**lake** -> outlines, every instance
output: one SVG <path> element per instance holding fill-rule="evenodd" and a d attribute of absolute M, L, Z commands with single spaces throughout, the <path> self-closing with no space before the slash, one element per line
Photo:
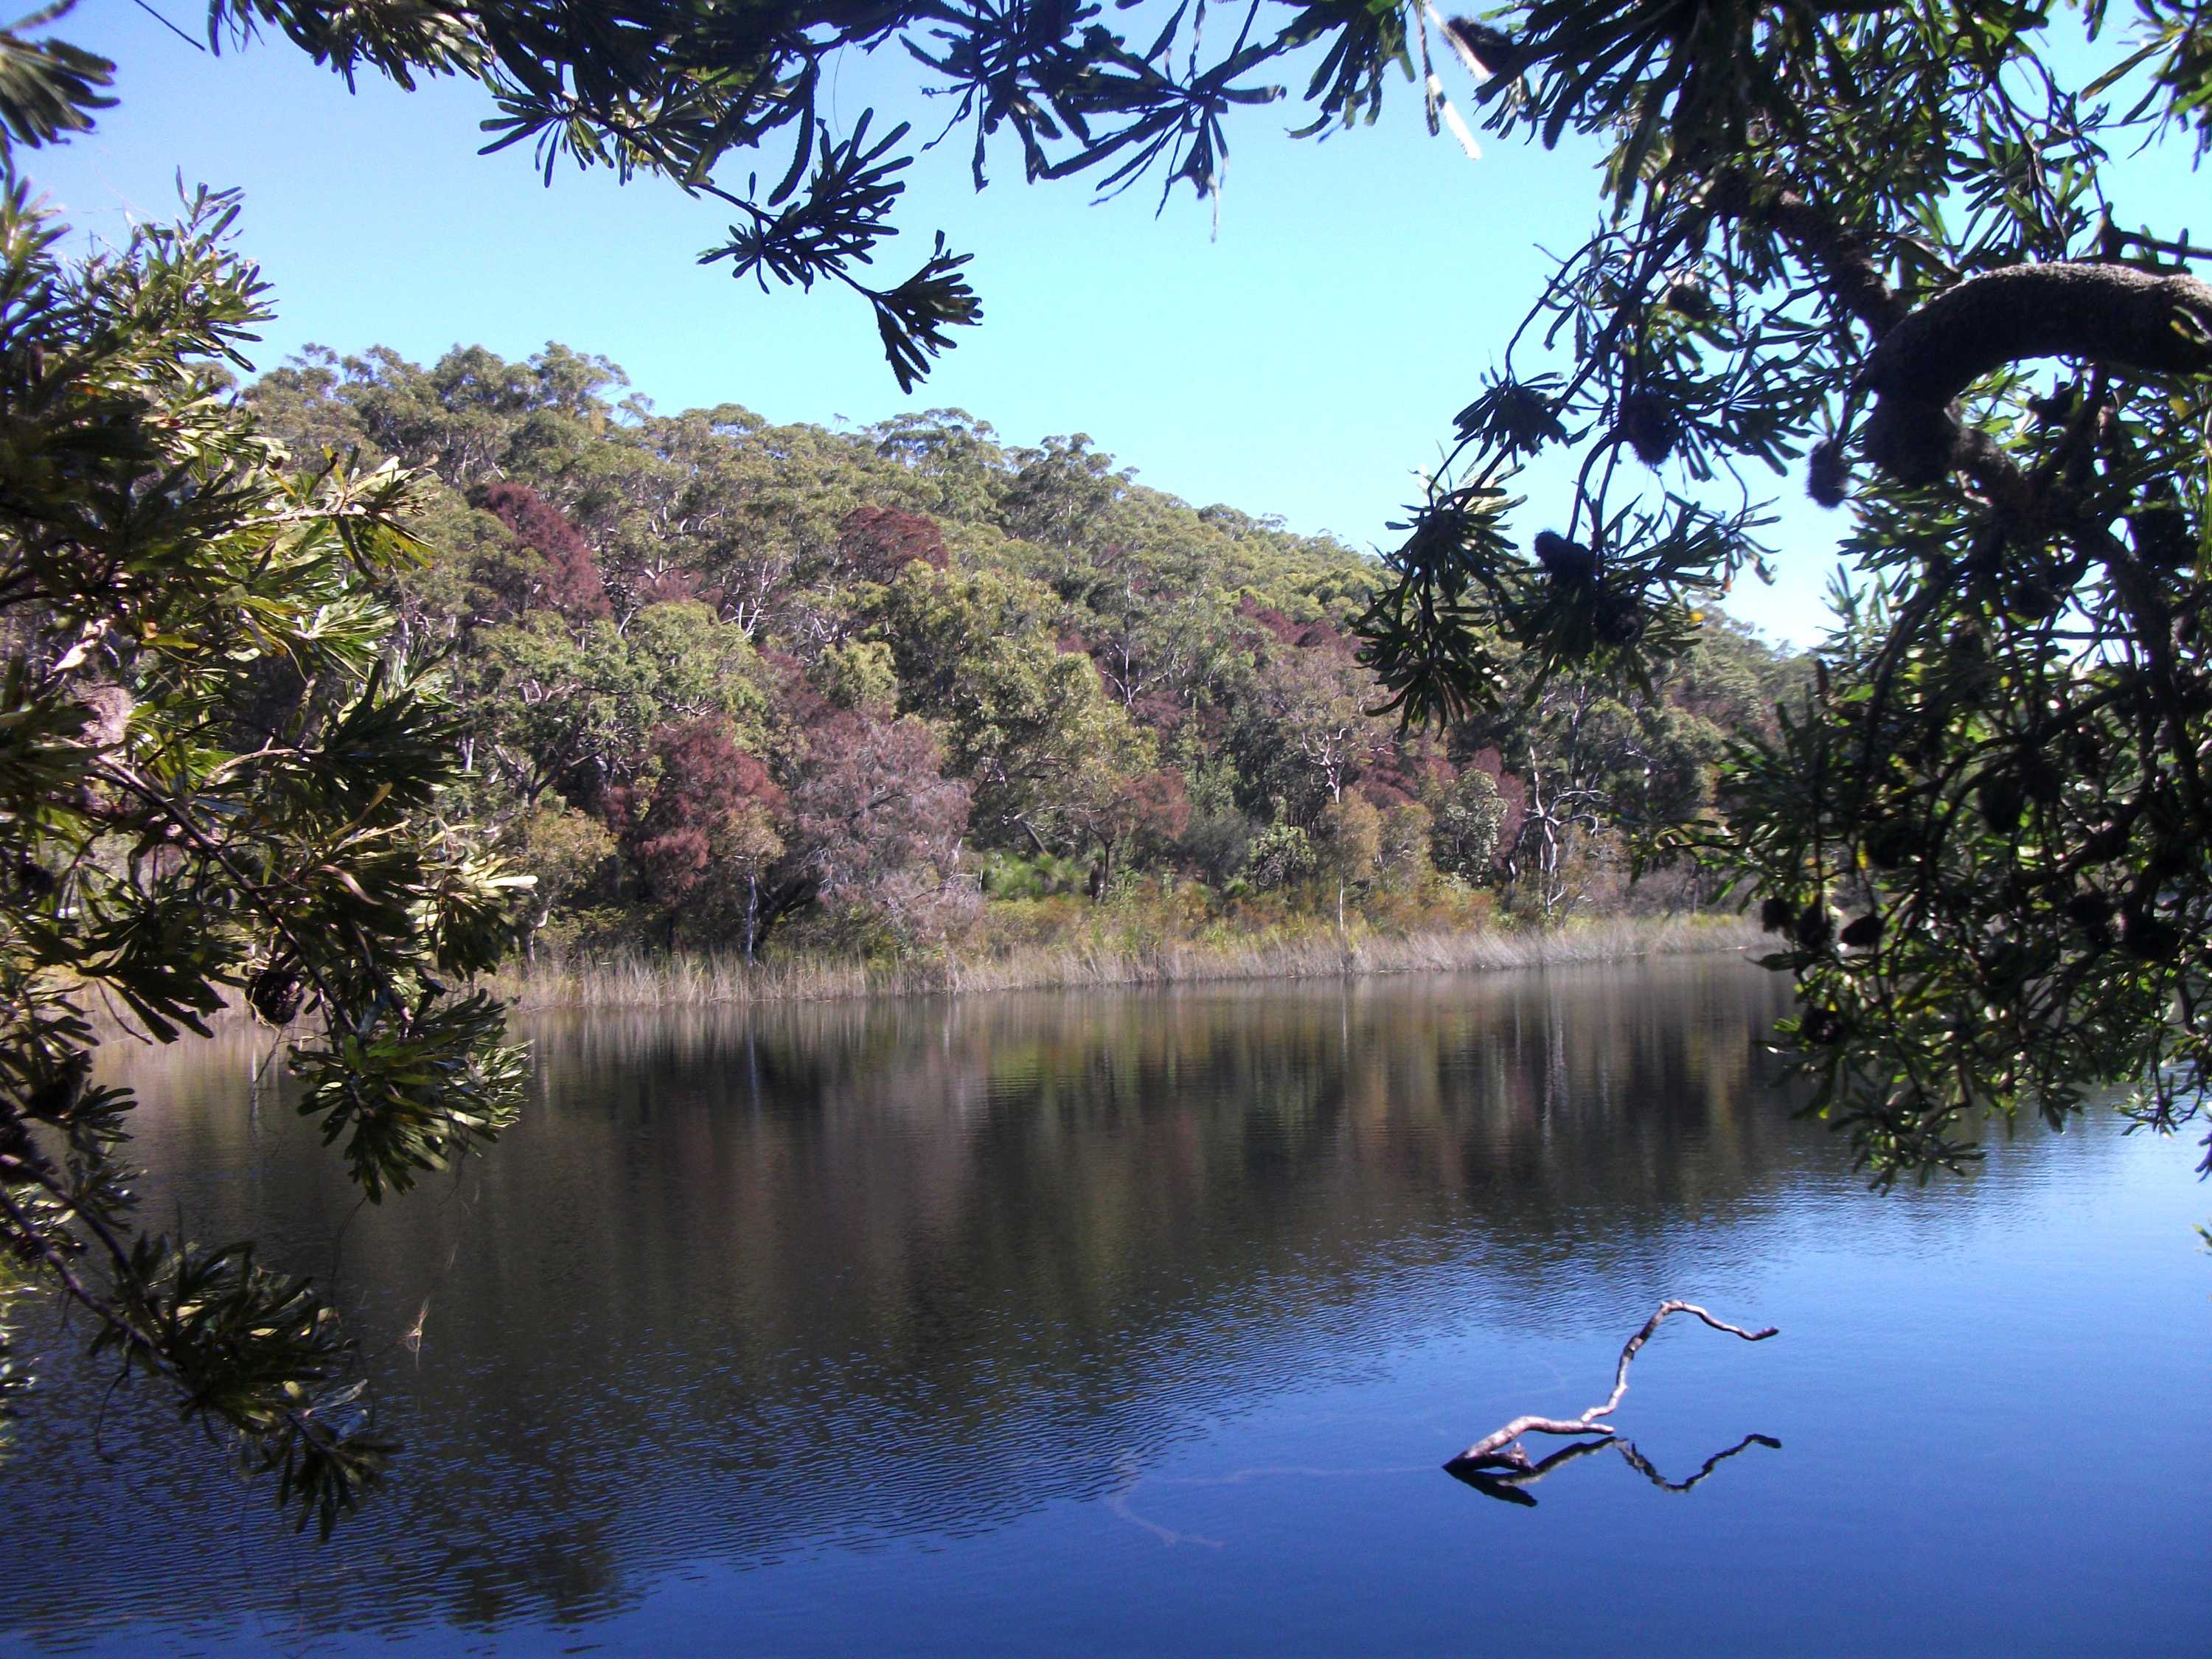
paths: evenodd
<path fill-rule="evenodd" d="M 407 1444 L 389 1480 L 326 1547 L 278 1522 L 269 1483 L 246 1485 L 147 1388 L 105 1391 L 43 1313 L 19 1322 L 46 1371 L 0 1463 L 11 1544 L 0 1567 L 0 1650 L 69 1652 L 990 1654 L 2212 1653 L 2212 1261 L 2193 1230 L 2212 1214 L 2192 1144 L 2121 1134 L 2116 1120 L 1991 1135 L 1972 1175 L 1873 1194 L 1823 1125 L 1798 1120 L 1761 1042 L 1786 988 L 1738 961 L 1540 973 L 536 1020 L 538 1078 L 526 1121 L 485 1157 L 380 1207 L 362 1206 L 237 1037 L 135 1059 L 151 1217 L 206 1237 L 252 1232 L 284 1266 L 327 1275 L 374 1360 L 383 1423 Z M 1602 1448 L 1518 1489 L 1477 1490 L 1439 1466 L 1522 1412 L 1570 1416 L 1606 1397 L 1623 1340 L 1670 1295 L 1781 1335 L 1753 1346 L 1676 1318 L 1642 1352 L 1615 1422 L 1639 1462 Z"/>

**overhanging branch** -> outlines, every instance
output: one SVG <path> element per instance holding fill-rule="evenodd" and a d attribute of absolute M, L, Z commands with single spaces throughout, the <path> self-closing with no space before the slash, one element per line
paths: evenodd
<path fill-rule="evenodd" d="M 1883 334 L 1858 377 L 1857 389 L 1878 399 L 1863 434 L 1866 453 L 1875 464 L 1905 484 L 1932 484 L 1960 465 L 1961 428 L 1954 404 L 1972 382 L 2011 363 L 2056 356 L 2133 374 L 2191 375 L 2212 372 L 2212 285 L 2186 274 L 2154 272 L 2115 264 L 2056 262 L 2009 267 L 1970 279 L 1933 297 Z"/>

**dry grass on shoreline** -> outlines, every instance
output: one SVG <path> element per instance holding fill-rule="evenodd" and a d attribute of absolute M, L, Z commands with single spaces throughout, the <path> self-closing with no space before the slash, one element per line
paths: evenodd
<path fill-rule="evenodd" d="M 890 964 L 809 958 L 773 959 L 750 967 L 736 957 L 690 954 L 580 961 L 546 958 L 494 975 L 486 983 L 522 1010 L 734 1006 L 886 996 L 985 994 L 1054 988 L 1133 988 L 1213 981 L 1322 979 L 1435 972 L 1502 970 L 1742 950 L 1760 938 L 1754 922 L 1730 917 L 1603 918 L 1554 932 L 1451 931 L 1390 936 L 1354 934 L 1347 951 L 1332 933 L 1263 934 L 1218 944 L 1178 941 L 1130 948 L 1084 944 L 1024 947 L 990 958 Z"/>

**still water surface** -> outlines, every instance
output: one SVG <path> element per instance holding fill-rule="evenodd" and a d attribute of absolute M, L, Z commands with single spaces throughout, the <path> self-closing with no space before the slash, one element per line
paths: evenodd
<path fill-rule="evenodd" d="M 1972 1178 L 1871 1196 L 1820 1126 L 1795 1121 L 1759 1048 L 1779 988 L 1736 962 L 1524 975 L 793 1009 L 766 1016 L 605 1016 L 535 1024 L 539 1081 L 526 1124 L 460 1176 L 358 1215 L 335 1163 L 270 1092 L 249 1102 L 247 1048 L 226 1042 L 137 1063 L 156 1215 L 181 1207 L 197 1235 L 251 1231 L 293 1267 L 337 1267 L 404 1454 L 392 1480 L 326 1548 L 279 1531 L 265 1484 L 242 1487 L 140 1388 L 110 1402 L 97 1449 L 68 1402 L 97 1389 L 43 1321 L 26 1333 L 50 1370 L 1 1468 L 0 1649 L 82 1652 L 1073 1653 L 2211 1653 L 2212 1265 L 2192 1231 L 2212 1211 L 2189 1146 L 2088 1127 L 1996 1140 Z M 1784 1334 L 1755 1347 L 1675 1320 L 1640 1357 L 1618 1423 L 1657 1475 L 1680 1483 L 1714 1454 L 1762 1435 L 1688 1492 L 1666 1491 L 1613 1452 L 1581 1458 L 1504 1502 L 1440 1471 L 1456 1449 L 1524 1410 L 1569 1415 L 1604 1397 L 1622 1340 L 1669 1294 Z"/>

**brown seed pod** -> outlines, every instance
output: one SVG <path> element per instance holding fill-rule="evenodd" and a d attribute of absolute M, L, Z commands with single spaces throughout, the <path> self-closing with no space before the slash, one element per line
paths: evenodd
<path fill-rule="evenodd" d="M 2085 929 L 2094 932 L 2102 931 L 2109 922 L 2116 908 L 2112 901 L 2104 894 L 2093 890 L 2085 890 L 2076 894 L 2063 907 L 2069 919 Z"/>
<path fill-rule="evenodd" d="M 1633 645 L 1642 639 L 1647 623 L 1641 610 L 1633 601 L 1612 593 L 1601 593 L 1595 609 L 1591 628 L 1597 639 L 1609 646 L 1624 648 Z"/>
<path fill-rule="evenodd" d="M 35 1120 L 58 1121 L 71 1111 L 82 1099 L 92 1070 L 92 1052 L 87 1048 L 70 1051 L 56 1064 L 50 1061 L 38 1064 L 33 1079 L 29 1081 L 22 1100 L 24 1115 Z"/>
<path fill-rule="evenodd" d="M 2019 765 L 2019 775 L 2021 789 L 2028 799 L 2047 805 L 2056 802 L 2063 795 L 2065 779 L 2062 770 L 2042 753 L 2032 751 L 2021 757 Z"/>
<path fill-rule="evenodd" d="M 1909 818 L 1899 817 L 1885 820 L 1875 825 L 1863 838 L 1863 846 L 1869 862 L 1877 868 L 1893 871 L 1911 858 L 1919 842 L 1919 827 Z"/>
<path fill-rule="evenodd" d="M 1834 920 L 1828 907 L 1818 900 L 1804 907 L 1796 918 L 1793 932 L 1796 943 L 1806 951 L 1816 951 L 1825 946 L 1834 934 Z"/>
<path fill-rule="evenodd" d="M 2154 501 L 2130 517 L 2130 538 L 2139 556 L 2148 562 L 2164 568 L 2178 568 L 2188 565 L 2197 555 L 2196 539 L 2179 497 L 2169 488 L 2161 499 Z"/>
<path fill-rule="evenodd" d="M 1976 805 L 1989 827 L 2002 834 L 2017 829 L 2025 811 L 2025 794 L 2017 780 L 2007 774 L 1990 774 L 1975 788 Z"/>
<path fill-rule="evenodd" d="M 1848 1029 L 1841 1015 L 1832 1007 L 1813 1006 L 1807 1009 L 1800 1018 L 1798 1033 L 1801 1042 L 1812 1046 L 1830 1046 L 1841 1042 Z"/>
<path fill-rule="evenodd" d="M 2169 881 L 2191 869 L 2202 855 L 2201 844 L 2185 835 L 2178 834 L 2172 836 L 2161 836 L 2153 843 L 2146 868 L 2151 878 L 2160 882 Z"/>
<path fill-rule="evenodd" d="M 1682 278 L 1670 283 L 1662 302 L 1669 309 L 1694 321 L 1709 321 L 1716 316 L 1717 309 L 1705 283 L 1691 278 Z"/>
<path fill-rule="evenodd" d="M 1840 505 L 1848 495 L 1849 470 L 1841 441 L 1832 437 L 1814 447 L 1808 460 L 1808 494 L 1819 506 L 1832 509 Z"/>
<path fill-rule="evenodd" d="M 2091 829 L 2082 840 L 2081 850 L 2084 856 L 2092 860 L 2101 862 L 2118 858 L 2128 849 L 2130 830 L 2126 823 L 2117 821 L 2107 821 Z"/>
<path fill-rule="evenodd" d="M 2016 620 L 2031 623 L 2046 621 L 2063 609 L 2070 591 L 2060 584 L 2051 572 L 2032 570 L 2015 578 L 2008 584 L 2004 599 L 2007 614 Z"/>
<path fill-rule="evenodd" d="M 2143 910 L 2130 910 L 2123 918 L 2122 944 L 2129 954 L 2146 962 L 2162 963 L 2172 961 L 2179 952 L 2183 939 L 2179 928 Z"/>
<path fill-rule="evenodd" d="M 288 1026 L 299 1014 L 304 1000 L 301 969 L 296 961 L 284 957 L 272 957 L 252 978 L 246 989 L 247 1000 L 258 1017 L 271 1026 Z"/>
<path fill-rule="evenodd" d="M 1650 392 L 1634 392 L 1622 398 L 1614 431 L 1647 465 L 1657 466 L 1672 453 L 1682 434 L 1679 417 L 1662 398 Z"/>
<path fill-rule="evenodd" d="M 1599 561 L 1595 552 L 1549 530 L 1538 532 L 1533 541 L 1533 550 L 1541 566 L 1554 580 L 1566 585 L 1594 582 L 1599 574 Z"/>

